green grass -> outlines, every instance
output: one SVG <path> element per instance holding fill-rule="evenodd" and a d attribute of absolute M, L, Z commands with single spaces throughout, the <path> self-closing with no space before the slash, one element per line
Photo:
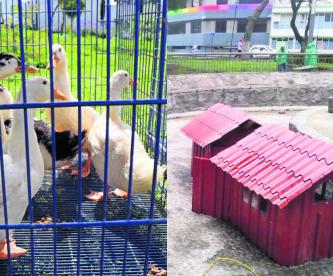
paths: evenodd
<path fill-rule="evenodd" d="M 276 71 L 277 66 L 277 62 L 272 60 L 267 60 L 263 59 L 258 60 L 248 59 L 250 60 L 235 59 L 237 58 L 229 59 L 218 59 L 220 60 L 212 59 L 170 59 L 169 64 L 170 74 L 176 74 L 203 73 L 207 73 L 230 72 L 271 72 Z"/>
<path fill-rule="evenodd" d="M 93 35 L 81 35 L 81 95 L 83 101 L 103 100 L 107 100 L 107 57 L 106 53 L 107 45 L 107 40 Z M 48 55 L 49 43 L 47 31 L 39 31 L 27 30 L 24 32 L 25 52 L 25 57 L 28 64 L 42 68 L 48 63 Z M 78 38 L 76 34 L 71 32 L 63 34 L 53 33 L 53 44 L 57 43 L 62 44 L 65 48 L 68 60 L 69 71 L 71 82 L 71 90 L 74 97 L 78 97 Z M 133 54 L 134 44 L 133 40 L 120 40 L 122 51 L 121 53 L 116 51 L 115 39 L 111 39 L 111 74 L 116 70 L 116 58 L 120 60 L 121 69 L 128 70 L 133 76 L 133 64 L 134 58 Z M 146 99 L 150 97 L 153 58 L 148 58 L 142 54 L 139 59 L 139 68 L 141 69 L 138 76 L 139 87 L 137 97 L 139 99 Z M 2 27 L 0 34 L 0 51 L 5 52 L 10 52 L 20 57 L 19 38 L 19 33 L 18 29 L 6 28 Z M 13 77 L 3 82 L 11 92 L 15 98 L 21 86 L 21 76 L 18 74 Z M 138 121 L 142 122 L 146 122 L 148 108 L 140 106 L 138 108 Z M 141 40 L 140 49 L 141 53 L 152 54 L 153 47 L 152 43 L 144 43 Z M 133 98 L 130 89 L 122 96 L 126 99 Z M 41 69 L 40 75 L 49 77 L 49 70 L 45 69 Z M 129 113 L 130 107 L 124 107 L 124 113 Z M 97 107 L 96 109 L 100 112 L 105 108 Z M 145 72 L 141 68 L 151 69 Z M 131 116 L 126 116 L 127 121 Z"/>
<path fill-rule="evenodd" d="M 81 83 L 83 100 L 97 100 L 106 99 L 106 91 L 102 89 L 102 85 L 106 83 L 106 77 L 107 73 L 106 66 L 106 54 L 104 54 L 106 47 L 106 39 L 99 38 L 89 35 L 81 37 L 81 72 L 82 76 Z M 33 66 L 44 67 L 48 62 L 48 53 L 49 43 L 46 31 L 38 31 L 26 30 L 24 39 L 25 45 L 25 57 L 28 63 Z M 67 55 L 73 96 L 77 97 L 77 90 L 78 84 L 77 80 L 78 72 L 78 58 L 77 51 L 78 37 L 73 33 L 67 33 L 63 35 L 59 34 L 53 34 L 53 43 L 58 43 L 64 45 Z M 2 29 L 0 39 L 1 51 L 7 51 L 20 56 L 19 41 L 19 33 L 17 29 L 11 29 Z M 20 76 L 17 76 L 7 81 L 8 87 L 15 96 L 20 87 Z M 40 75 L 49 76 L 49 71 L 45 69 L 41 69 Z M 114 40 L 111 40 L 112 53 L 116 50 Z M 115 68 L 113 60 L 111 70 L 113 72 Z"/>
<path fill-rule="evenodd" d="M 319 62 L 318 65 L 319 68 L 325 70 L 333 70 L 333 64 L 331 63 L 327 63 Z"/>
<path fill-rule="evenodd" d="M 235 58 L 213 59 L 203 59 L 195 58 L 177 57 L 173 58 L 169 55 L 168 69 L 168 73 L 174 75 L 184 74 L 201 73 L 212 73 L 235 72 L 273 72 L 277 70 L 277 62 L 273 60 L 261 59 L 239 59 Z M 303 66 L 304 62 L 303 58 L 299 56 L 294 57 L 290 57 L 288 60 L 288 65 L 294 68 Z M 332 60 L 327 58 L 322 61 L 319 61 L 318 66 L 320 70 L 333 70 L 333 65 Z"/>
<path fill-rule="evenodd" d="M 107 40 L 90 34 L 81 36 L 81 80 L 80 78 L 82 100 L 86 101 L 103 100 L 107 100 Z M 138 84 L 137 99 L 147 99 L 151 98 L 151 91 L 158 91 L 158 84 L 153 85 L 152 82 L 154 58 L 153 60 L 154 42 L 146 39 L 143 35 L 140 39 L 139 49 Z M 49 43 L 47 31 L 39 31 L 27 30 L 24 32 L 25 56 L 27 63 L 33 66 L 42 68 L 38 75 L 49 77 L 49 70 L 45 69 L 49 56 Z M 63 34 L 53 33 L 53 44 L 58 43 L 63 45 L 67 53 L 69 71 L 71 83 L 71 90 L 74 97 L 78 96 L 78 38 L 76 34 L 71 32 Z M 118 69 L 117 64 L 119 64 L 119 69 L 128 70 L 133 77 L 134 51 L 134 40 L 119 40 L 118 48 L 115 39 L 111 39 L 111 74 Z M 19 32 L 17 28 L 6 28 L 2 26 L 0 30 L 0 52 L 10 52 L 20 57 L 20 46 Z M 147 138 L 147 130 L 150 111 L 150 106 L 146 105 L 141 105 L 136 108 L 137 112 L 136 119 L 137 132 L 144 142 Z M 21 77 L 19 73 L 14 76 L 2 82 L 11 92 L 15 100 L 21 86 Z M 132 123 L 132 106 L 126 106 L 122 108 L 122 116 L 124 121 L 131 125 Z M 132 99 L 133 97 L 131 88 L 127 90 L 123 95 L 123 99 Z M 45 119 L 45 111 L 40 109 L 39 118 Z M 102 112 L 106 107 L 96 107 L 97 111 Z M 158 189 L 157 194 L 157 198 L 162 198 L 162 195 Z M 149 153 L 153 156 L 153 149 L 148 149 Z M 156 116 L 154 117 L 153 127 L 156 122 Z M 27 77 L 33 76 L 29 73 Z"/>

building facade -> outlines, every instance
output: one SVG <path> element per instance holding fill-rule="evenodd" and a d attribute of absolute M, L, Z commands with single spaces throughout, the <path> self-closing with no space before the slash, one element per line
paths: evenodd
<path fill-rule="evenodd" d="M 245 31 L 245 27 L 249 16 L 253 15 L 261 0 L 176 0 L 182 3 L 176 7 L 183 6 L 175 10 L 170 10 L 168 14 L 169 27 L 168 44 L 170 51 L 190 51 L 193 46 L 201 51 L 217 51 L 235 49 L 239 40 L 243 37 Z M 271 24 L 270 20 L 272 5 L 269 3 L 256 23 L 252 37 L 251 44 L 263 44 L 267 45 L 270 41 L 269 36 Z"/>
<path fill-rule="evenodd" d="M 290 0 L 273 0 L 273 4 L 271 22 L 270 45 L 275 49 L 280 42 L 286 45 L 289 51 L 300 51 L 300 45 L 296 39 L 290 26 L 290 22 L 292 17 L 292 12 Z M 316 39 L 318 50 L 322 52 L 333 51 L 333 0 L 317 0 L 313 10 L 316 14 L 313 35 L 315 41 Z M 304 2 L 302 5 L 296 18 L 296 23 L 301 35 L 304 35 L 306 25 L 308 21 L 309 6 L 309 2 Z"/>

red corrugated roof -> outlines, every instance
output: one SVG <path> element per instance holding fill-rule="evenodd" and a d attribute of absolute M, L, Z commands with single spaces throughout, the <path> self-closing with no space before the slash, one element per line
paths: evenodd
<path fill-rule="evenodd" d="M 251 118 L 249 114 L 239 109 L 235 108 L 219 103 L 218 103 L 208 109 L 196 117 L 189 123 L 181 129 L 183 133 L 193 141 L 202 147 L 206 146 L 215 141 L 221 138 L 226 134 L 238 127 L 238 126 Z"/>
<path fill-rule="evenodd" d="M 212 162 L 228 173 L 239 182 L 264 198 L 269 200 L 272 204 L 277 205 L 281 208 L 285 207 L 294 199 L 308 189 L 318 181 L 333 171 L 333 144 L 329 144 L 324 142 L 299 133 L 295 133 L 285 128 L 274 125 L 267 125 L 259 128 L 251 134 L 231 147 L 223 151 L 211 159 Z"/>

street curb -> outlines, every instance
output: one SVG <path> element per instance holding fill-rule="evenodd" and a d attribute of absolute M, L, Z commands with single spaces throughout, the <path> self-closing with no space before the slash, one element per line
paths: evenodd
<path fill-rule="evenodd" d="M 319 111 L 327 111 L 328 106 L 321 106 L 317 107 L 314 107 L 310 109 L 302 111 L 296 114 L 291 120 L 289 124 L 289 128 L 295 132 L 299 132 L 306 135 L 331 143 L 333 142 L 333 140 L 330 138 L 321 134 L 314 129 L 309 126 L 308 122 L 311 117 L 316 113 Z"/>
<path fill-rule="evenodd" d="M 302 111 L 318 107 L 319 106 L 281 106 L 283 107 L 277 106 L 269 106 L 265 107 L 238 107 L 238 108 L 247 112 L 257 113 L 268 112 L 273 112 L 298 111 Z M 181 113 L 173 113 L 168 115 L 166 119 L 172 119 L 185 118 L 197 116 L 199 114 L 203 112 L 202 110 L 198 111 L 194 111 Z"/>

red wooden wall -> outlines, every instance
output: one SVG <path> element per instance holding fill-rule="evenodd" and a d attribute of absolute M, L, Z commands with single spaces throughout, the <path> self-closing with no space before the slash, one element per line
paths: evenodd
<path fill-rule="evenodd" d="M 256 244 L 278 263 L 287 266 L 300 264 L 308 260 L 318 260 L 322 258 L 331 257 L 333 254 L 333 201 L 325 202 L 314 202 L 314 189 L 322 182 L 333 177 L 333 174 L 322 180 L 282 209 L 275 205 L 273 205 L 267 200 L 267 210 L 264 212 L 259 209 L 259 202 L 257 208 L 251 206 L 252 197 L 256 197 L 254 193 L 250 191 L 249 202 L 245 202 L 243 198 L 243 185 L 238 182 L 206 158 L 193 158 L 193 185 L 192 208 L 194 212 L 208 215 L 228 221 L 237 226 L 250 240 Z"/>

